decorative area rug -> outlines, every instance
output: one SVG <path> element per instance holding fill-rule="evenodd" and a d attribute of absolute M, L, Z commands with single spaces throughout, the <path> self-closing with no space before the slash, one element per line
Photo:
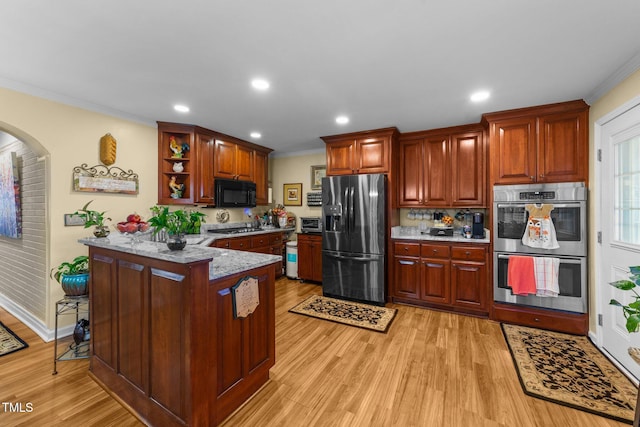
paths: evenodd
<path fill-rule="evenodd" d="M 313 295 L 289 310 L 291 312 L 340 323 L 372 330 L 379 332 L 386 332 L 398 310 L 354 302 L 335 299 L 322 296 Z"/>
<path fill-rule="evenodd" d="M 637 389 L 630 380 L 621 373 L 591 342 L 587 337 L 571 335 L 521 326 L 502 324 L 502 329 L 513 358 L 524 393 L 528 395 L 630 424 L 633 422 L 637 395 Z"/>
<path fill-rule="evenodd" d="M 1 322 L 0 323 L 0 357 L 28 347 L 28 344 L 21 339 L 12 331 Z"/>

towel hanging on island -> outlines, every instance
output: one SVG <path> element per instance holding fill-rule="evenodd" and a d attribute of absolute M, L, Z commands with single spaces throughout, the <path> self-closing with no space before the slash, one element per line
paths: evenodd
<path fill-rule="evenodd" d="M 512 290 L 515 295 L 523 295 L 536 294 L 537 291 L 535 279 L 534 258 L 530 256 L 517 256 L 513 255 L 509 257 L 507 276 L 507 284 Z"/>
<path fill-rule="evenodd" d="M 525 209 L 530 213 L 522 240 L 523 244 L 530 247 L 548 249 L 556 249 L 560 247 L 557 240 L 555 229 L 549 213 L 555 208 L 552 204 L 544 204 L 540 205 L 532 204 L 526 204 Z"/>

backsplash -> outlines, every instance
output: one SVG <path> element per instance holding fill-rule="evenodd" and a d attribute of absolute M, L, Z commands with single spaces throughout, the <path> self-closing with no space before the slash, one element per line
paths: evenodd
<path fill-rule="evenodd" d="M 488 209 L 459 209 L 449 208 L 413 209 L 402 208 L 400 211 L 400 226 L 417 226 L 421 223 L 425 223 L 427 227 L 432 227 L 434 224 L 433 215 L 435 212 L 442 213 L 451 217 L 454 218 L 453 228 L 459 228 L 466 224 L 464 219 L 456 219 L 456 215 L 462 213 L 463 215 L 467 212 L 473 213 L 480 212 L 484 214 L 485 224 L 483 225 L 487 228 Z"/>

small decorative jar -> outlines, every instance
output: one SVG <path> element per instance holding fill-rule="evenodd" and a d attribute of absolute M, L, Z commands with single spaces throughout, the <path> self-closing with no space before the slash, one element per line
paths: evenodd
<path fill-rule="evenodd" d="M 110 232 L 110 231 L 107 226 L 103 225 L 99 226 L 96 226 L 93 233 L 95 237 L 99 238 L 103 238 L 108 236 Z"/>

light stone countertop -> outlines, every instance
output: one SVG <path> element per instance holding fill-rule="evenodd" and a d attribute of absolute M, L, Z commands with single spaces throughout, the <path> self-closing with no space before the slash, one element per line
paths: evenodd
<path fill-rule="evenodd" d="M 189 244 L 181 251 L 170 251 L 165 242 L 156 242 L 145 240 L 134 244 L 130 236 L 112 233 L 106 238 L 86 238 L 77 240 L 83 244 L 161 260 L 184 264 L 209 260 L 209 280 L 213 280 L 274 263 L 283 261 L 281 256 L 209 247 L 203 244 Z"/>
<path fill-rule="evenodd" d="M 454 229 L 454 233 L 453 236 L 432 236 L 428 234 L 421 234 L 421 233 L 418 227 L 404 226 L 392 227 L 391 238 L 396 239 L 416 240 L 450 242 L 476 244 L 486 244 L 490 243 L 490 234 L 489 230 L 485 228 L 485 238 L 481 239 L 467 238 L 461 235 L 460 229 Z"/>

